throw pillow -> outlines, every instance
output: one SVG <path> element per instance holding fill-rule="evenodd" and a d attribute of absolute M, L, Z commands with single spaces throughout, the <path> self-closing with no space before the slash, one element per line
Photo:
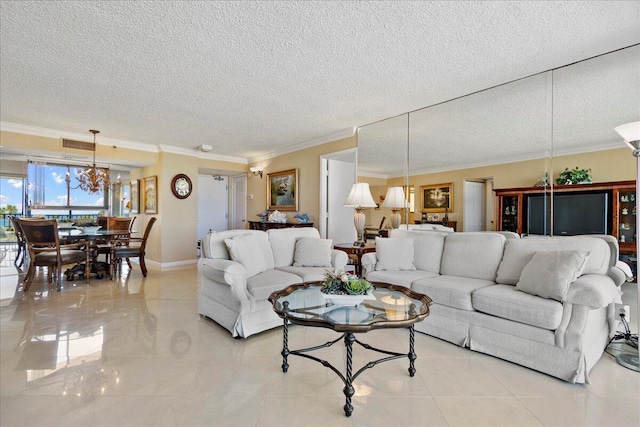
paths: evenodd
<path fill-rule="evenodd" d="M 414 253 L 413 239 L 409 238 L 384 238 L 376 237 L 376 253 L 377 261 L 375 269 L 378 270 L 395 271 L 408 270 L 414 270 L 416 269 L 413 263 Z"/>
<path fill-rule="evenodd" d="M 266 270 L 267 268 L 264 255 L 261 250 L 262 246 L 257 236 L 250 234 L 239 235 L 225 241 L 231 260 L 239 263 L 244 266 L 247 278 L 252 277 Z"/>
<path fill-rule="evenodd" d="M 300 267 L 331 267 L 331 250 L 334 242 L 330 239 L 324 239 L 305 237 L 297 239 L 295 244 L 294 261 L 293 266 Z"/>
<path fill-rule="evenodd" d="M 517 289 L 530 294 L 561 301 L 565 301 L 567 293 L 571 284 L 581 275 L 585 268 L 587 260 L 589 256 L 589 252 L 582 252 L 574 250 L 566 250 L 564 251 L 558 251 L 536 252 L 529 263 L 525 267 L 516 286 Z"/>

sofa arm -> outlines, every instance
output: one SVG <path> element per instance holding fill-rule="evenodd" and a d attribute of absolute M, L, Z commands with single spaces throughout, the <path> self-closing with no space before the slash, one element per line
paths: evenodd
<path fill-rule="evenodd" d="M 377 259 L 375 252 L 368 252 L 363 255 L 360 260 L 362 269 L 362 276 L 366 278 L 368 274 L 375 270 Z"/>
<path fill-rule="evenodd" d="M 614 280 L 616 286 L 620 286 L 625 282 L 629 282 L 633 280 L 633 274 L 631 269 L 629 265 L 622 261 L 618 260 L 615 265 L 610 268 L 607 274 Z"/>
<path fill-rule="evenodd" d="M 332 249 L 331 252 L 331 263 L 333 268 L 340 270 L 345 270 L 344 269 L 348 262 L 348 256 L 345 252 L 340 250 Z"/>
<path fill-rule="evenodd" d="M 251 311 L 252 298 L 247 291 L 247 281 L 245 268 L 241 264 L 234 261 L 223 259 L 200 258 L 198 262 L 198 270 L 202 276 L 201 286 L 205 284 L 205 278 L 217 284 L 230 286 L 232 292 L 241 305 L 241 313 L 247 312 Z"/>
<path fill-rule="evenodd" d="M 570 286 L 565 299 L 565 302 L 577 305 L 587 306 L 591 309 L 595 309 L 605 307 L 619 299 L 621 292 L 612 279 L 608 276 L 596 274 L 587 274 L 580 277 L 574 282 Z"/>

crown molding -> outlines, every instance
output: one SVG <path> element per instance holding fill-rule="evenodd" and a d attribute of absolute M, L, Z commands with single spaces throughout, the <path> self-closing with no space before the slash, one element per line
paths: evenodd
<path fill-rule="evenodd" d="M 249 163 L 253 163 L 266 160 L 286 154 L 287 154 L 323 144 L 336 141 L 354 136 L 357 128 L 355 127 L 346 128 L 342 130 L 307 141 L 292 145 L 280 150 L 275 150 L 264 155 L 255 156 L 248 159 Z"/>
<path fill-rule="evenodd" d="M 57 139 L 64 138 L 80 140 L 84 140 L 89 142 L 93 142 L 93 138 L 85 133 L 79 133 L 60 130 L 6 122 L 0 122 L 0 131 L 4 131 Z M 97 145 L 115 146 L 119 148 L 126 148 L 155 153 L 159 152 L 159 148 L 155 145 L 126 140 L 111 138 L 100 136 L 96 141 Z"/>

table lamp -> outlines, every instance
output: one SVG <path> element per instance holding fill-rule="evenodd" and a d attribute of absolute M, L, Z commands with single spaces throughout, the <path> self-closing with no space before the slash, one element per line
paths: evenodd
<path fill-rule="evenodd" d="M 363 247 L 365 246 L 364 235 L 365 219 L 364 208 L 377 206 L 371 194 L 368 183 L 354 183 L 350 192 L 344 204 L 345 207 L 355 207 L 354 222 L 357 234 L 357 240 L 354 244 L 354 246 Z"/>
<path fill-rule="evenodd" d="M 380 207 L 387 208 L 391 208 L 392 213 L 391 220 L 393 229 L 398 229 L 400 225 L 401 221 L 401 217 L 400 212 L 401 209 L 409 207 L 409 203 L 405 198 L 403 189 L 400 185 L 395 187 L 389 187 L 384 201 Z"/>

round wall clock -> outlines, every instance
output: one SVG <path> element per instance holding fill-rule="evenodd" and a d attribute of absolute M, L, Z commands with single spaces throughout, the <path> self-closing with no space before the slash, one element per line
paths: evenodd
<path fill-rule="evenodd" d="M 183 174 L 176 174 L 172 180 L 171 185 L 171 189 L 176 198 L 183 199 L 188 198 L 192 191 L 192 183 L 190 179 L 187 175 Z"/>

